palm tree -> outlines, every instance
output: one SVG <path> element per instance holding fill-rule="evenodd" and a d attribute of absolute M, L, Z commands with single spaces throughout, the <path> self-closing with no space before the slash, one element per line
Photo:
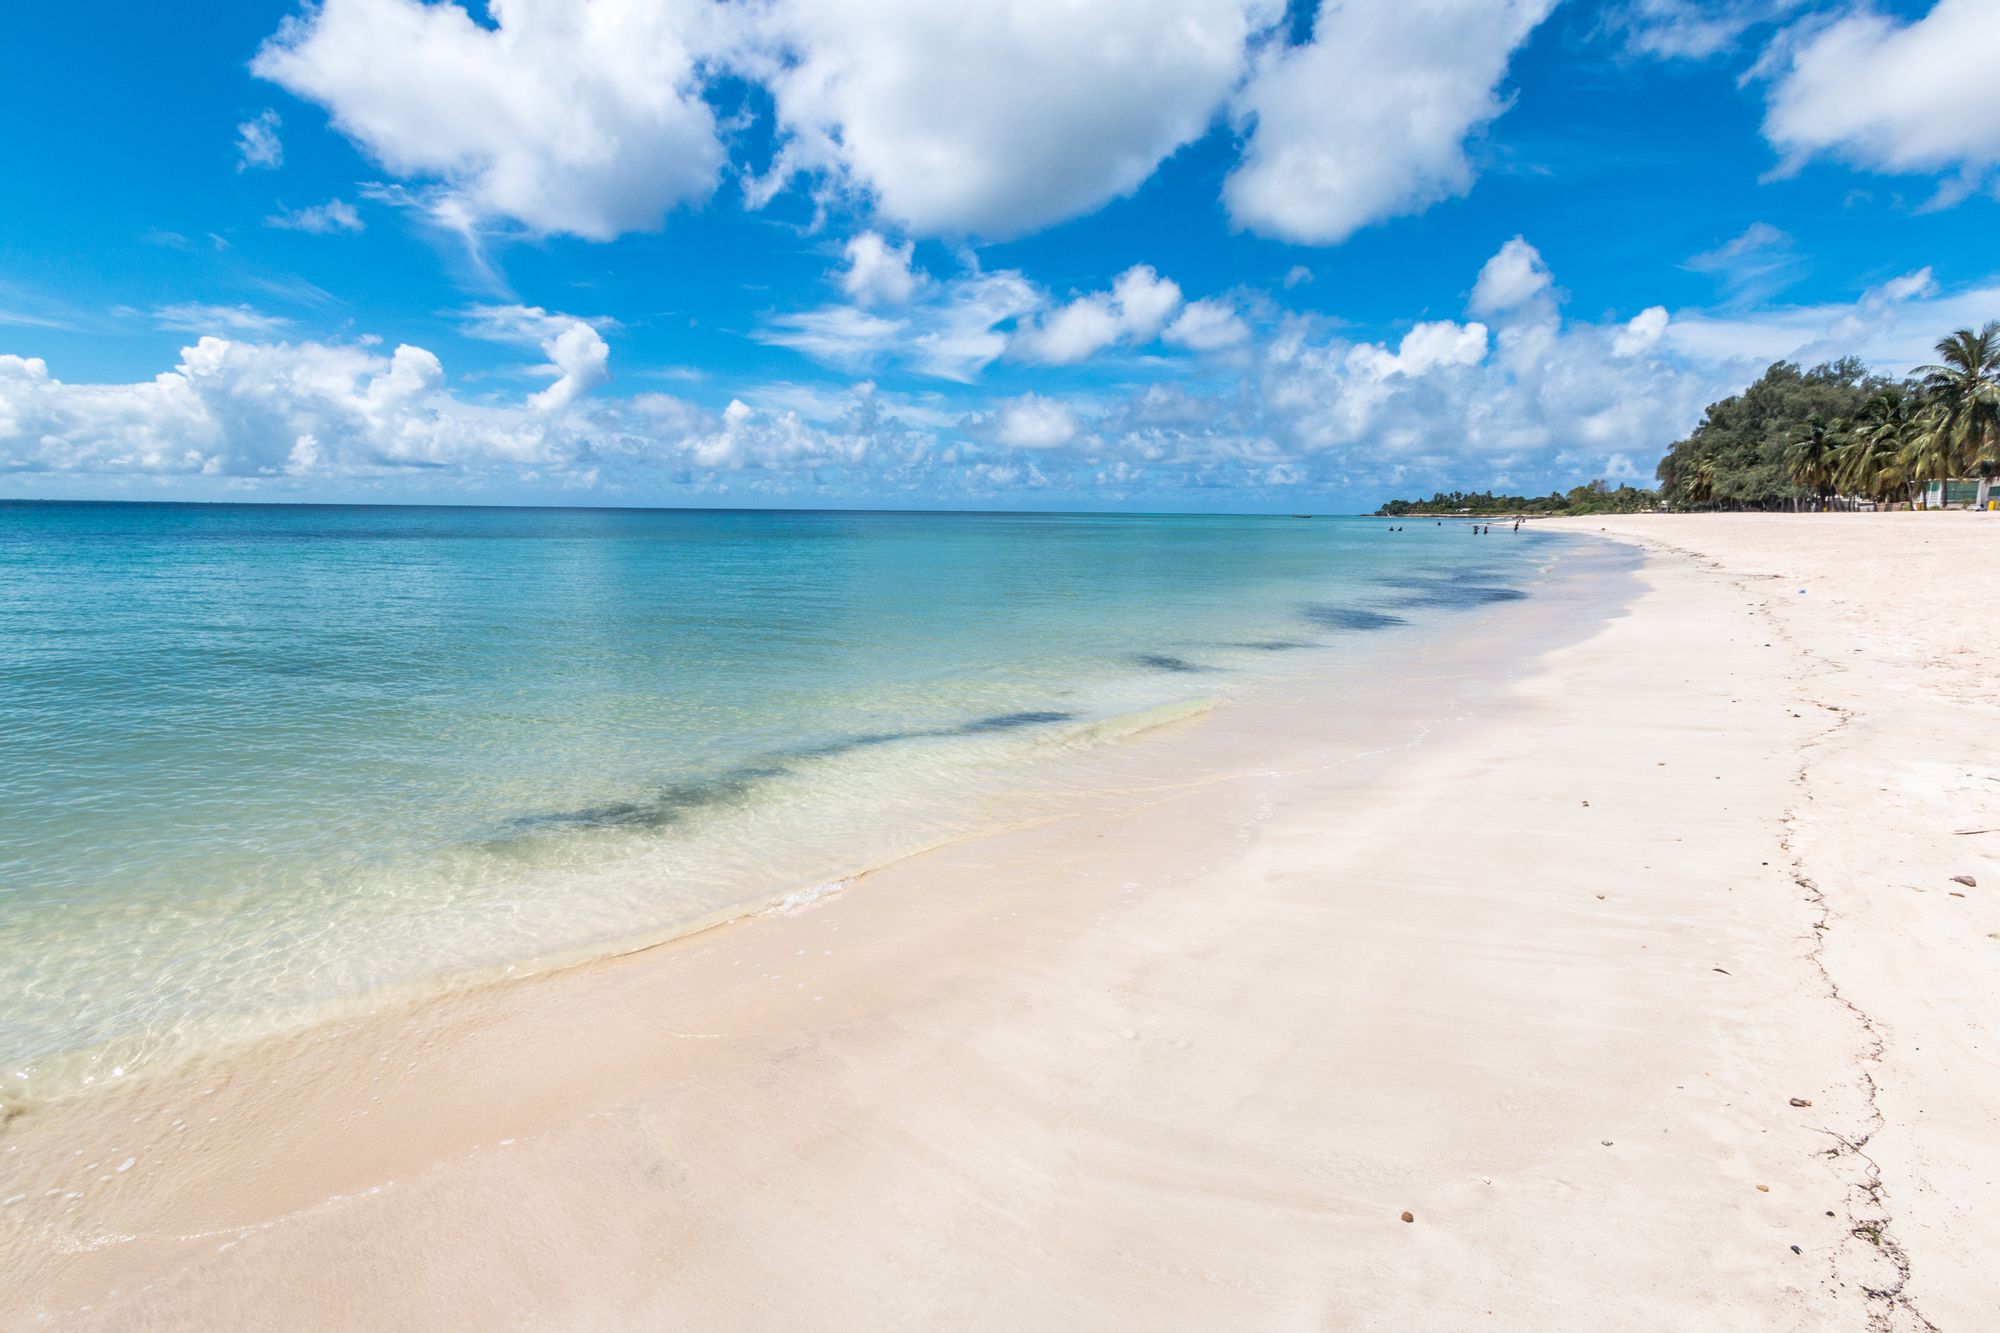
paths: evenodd
<path fill-rule="evenodd" d="M 1915 494 L 1916 484 L 1936 481 L 1943 483 L 1958 475 L 1962 461 L 1947 432 L 1938 426 L 1939 409 L 1934 404 L 1929 406 L 1910 438 L 1898 455 L 1898 464 Z"/>
<path fill-rule="evenodd" d="M 1714 459 L 1700 459 L 1689 471 L 1684 482 L 1684 492 L 1689 502 L 1698 505 L 1706 505 L 1712 502 L 1716 472 Z"/>
<path fill-rule="evenodd" d="M 1821 508 L 1827 507 L 1827 501 L 1834 491 L 1834 469 L 1836 452 L 1842 444 L 1842 423 L 1830 421 L 1815 413 L 1800 429 L 1786 452 L 1786 463 L 1793 483 L 1812 491 Z"/>
<path fill-rule="evenodd" d="M 1899 457 L 1920 425 L 1920 399 L 1905 385 L 1888 385 L 1874 392 L 1861 407 L 1848 441 L 1836 453 L 1835 468 L 1837 483 L 1851 493 L 1882 501 L 1906 481 Z"/>
<path fill-rule="evenodd" d="M 1926 434 L 1934 439 L 1922 450 L 1924 480 L 1942 480 L 1954 476 L 1978 475 L 1989 479 L 2000 467 L 2000 344 L 2000 322 L 1990 322 L 1976 333 L 1969 328 L 1957 330 L 1935 345 L 1941 362 L 1916 370 L 1931 408 Z"/>

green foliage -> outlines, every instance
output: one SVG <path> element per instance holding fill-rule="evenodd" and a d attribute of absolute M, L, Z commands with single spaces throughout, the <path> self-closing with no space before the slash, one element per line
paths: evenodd
<path fill-rule="evenodd" d="M 1386 503 L 1376 512 L 1379 517 L 1429 516 L 1446 517 L 1466 514 L 1497 517 L 1518 515 L 1567 516 L 1642 512 L 1660 507 L 1661 499 L 1659 492 L 1621 485 L 1614 489 L 1601 479 L 1562 492 L 1553 492 L 1543 497 L 1496 495 L 1490 492 L 1438 492 L 1429 500 L 1397 500 Z"/>
<path fill-rule="evenodd" d="M 1929 481 L 2000 474 L 2000 323 L 1990 323 L 1981 330 L 1959 329 L 1937 343 L 1940 364 L 1922 367 L 1901 384 L 1871 373 L 1853 357 L 1805 369 L 1779 361 L 1744 392 L 1710 405 L 1693 434 L 1671 446 L 1656 470 L 1667 502 L 1674 508 L 1768 509 L 1836 506 L 1846 497 L 1881 501 L 1914 494 Z"/>
<path fill-rule="evenodd" d="M 1858 359 L 1845 358 L 1805 370 L 1790 362 L 1777 362 L 1743 392 L 1710 405 L 1692 435 L 1670 447 L 1657 470 L 1665 500 L 1675 508 L 1779 509 L 1815 502 L 1830 491 L 1834 452 L 1844 440 L 1842 425 L 1859 415 L 1870 397 L 1892 383 L 1870 373 Z"/>
<path fill-rule="evenodd" d="M 1915 372 L 1928 406 L 1928 421 L 1911 451 L 1915 474 L 1924 479 L 1943 479 L 1953 476 L 1992 476 L 2000 472 L 2000 322 L 1986 324 L 1981 330 L 1959 329 L 1935 345 L 1942 364 L 1921 367 Z"/>

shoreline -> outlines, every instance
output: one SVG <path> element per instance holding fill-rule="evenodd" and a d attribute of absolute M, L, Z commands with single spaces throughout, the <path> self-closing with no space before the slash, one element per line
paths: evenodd
<path fill-rule="evenodd" d="M 1824 994 L 1811 901 L 1792 863 L 1817 831 L 1788 820 L 1801 746 L 1824 744 L 1819 720 L 1792 714 L 1793 653 L 1747 649 L 1760 606 L 1682 556 L 1655 554 L 1624 611 L 1482 686 L 1477 661 L 1425 661 L 1411 690 L 1463 701 L 1423 743 L 1371 754 L 1340 753 L 1278 709 L 1245 708 L 1173 739 L 1183 780 L 1128 773 L 1133 790 L 1053 823 L 955 843 L 891 865 L 853 893 L 426 1010 L 313 1034 L 267 1065 L 145 1090 L 86 1122 L 24 1117 L 0 1138 L 8 1175 L 38 1178 L 78 1139 L 98 1185 L 83 1212 L 35 1233 L 19 1202 L 0 1212 L 5 1322 L 121 1327 L 284 1321 L 296 1327 L 966 1324 L 1364 1326 L 1862 1327 L 1877 1310 L 1855 1292 L 1855 1182 L 1818 1154 L 1829 1131 L 1853 1142 L 1883 1109 L 1851 1076 L 1871 1030 Z M 1892 1234 L 1906 1261 L 1883 1316 L 1895 1327 L 1923 1291 L 1927 1240 L 1898 1212 Z M 134 1110 L 173 1152 L 130 1152 Z"/>
<path fill-rule="evenodd" d="M 187 1064 L 227 1057 L 229 1052 L 275 1047 L 318 1028 L 364 1023 L 491 987 L 520 984 L 661 947 L 678 940 L 745 923 L 847 888 L 896 865 L 948 847 L 1059 818 L 1071 789 L 1091 796 L 1105 764 L 1117 784 L 1120 748 L 1241 705 L 1266 709 L 1300 694 L 1301 664 L 1331 654 L 1333 674 L 1365 691 L 1370 675 L 1410 654 L 1452 653 L 1472 629 L 1454 620 L 1422 626 L 1413 641 L 1393 646 L 1364 633 L 1341 642 L 1286 644 L 1301 650 L 1287 666 L 1239 681 L 1230 690 L 1154 703 L 1124 713 L 1067 715 L 1050 734 L 1026 732 L 1035 750 L 1008 758 L 1007 767 L 961 798 L 950 819 L 936 819 L 937 811 L 903 811 L 928 839 L 875 849 L 880 856 L 870 860 L 845 847 L 820 863 L 799 863 L 800 877 L 739 886 L 735 896 L 694 912 L 583 942 L 558 945 L 533 954 L 473 961 L 380 982 L 364 990 L 255 1010 L 231 1008 L 193 1014 L 182 1028 L 163 1034 L 126 1034 L 113 1043 L 58 1052 L 25 1061 L 28 1075 L 10 1084 L 0 1069 L 0 1124 L 89 1099 Z M 1572 546 L 1541 567 L 1544 574 L 1580 557 Z"/>

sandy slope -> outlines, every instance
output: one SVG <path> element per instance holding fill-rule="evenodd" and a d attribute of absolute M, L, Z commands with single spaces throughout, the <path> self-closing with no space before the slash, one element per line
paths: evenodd
<path fill-rule="evenodd" d="M 1611 523 L 1656 548 L 1630 611 L 1503 688 L 1471 684 L 1453 660 L 1417 663 L 1375 754 L 1361 758 L 1333 700 L 1244 709 L 1135 750 L 1070 817 L 914 857 L 821 904 L 634 957 L 334 1032 L 70 1116 L 29 1117 L 8 1131 L 0 1181 L 95 1180 L 76 1209 L 0 1213 L 0 1311 L 75 1327 L 1837 1329 L 1994 1327 L 1999 1076 L 1985 1022 L 2000 1012 L 2000 836 L 1949 832 L 1999 825 L 1992 625 L 1942 618 L 1943 591 L 1991 580 L 1997 524 L 1850 518 Z M 1408 722 L 1444 711 L 1452 720 L 1412 745 Z"/>

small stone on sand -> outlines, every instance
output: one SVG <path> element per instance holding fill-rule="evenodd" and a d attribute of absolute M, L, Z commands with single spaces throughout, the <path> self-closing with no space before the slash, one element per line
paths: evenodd
<path fill-rule="evenodd" d="M 1403 1211 L 1400 1216 L 1402 1222 L 1407 1223 L 1413 1223 L 1415 1219 L 1413 1213 L 1409 1211 Z"/>
<path fill-rule="evenodd" d="M 1789 1104 L 1794 1107 L 1802 1108 L 1812 1106 L 1813 1103 L 1808 1099 L 1796 1097 L 1789 1098 Z"/>

